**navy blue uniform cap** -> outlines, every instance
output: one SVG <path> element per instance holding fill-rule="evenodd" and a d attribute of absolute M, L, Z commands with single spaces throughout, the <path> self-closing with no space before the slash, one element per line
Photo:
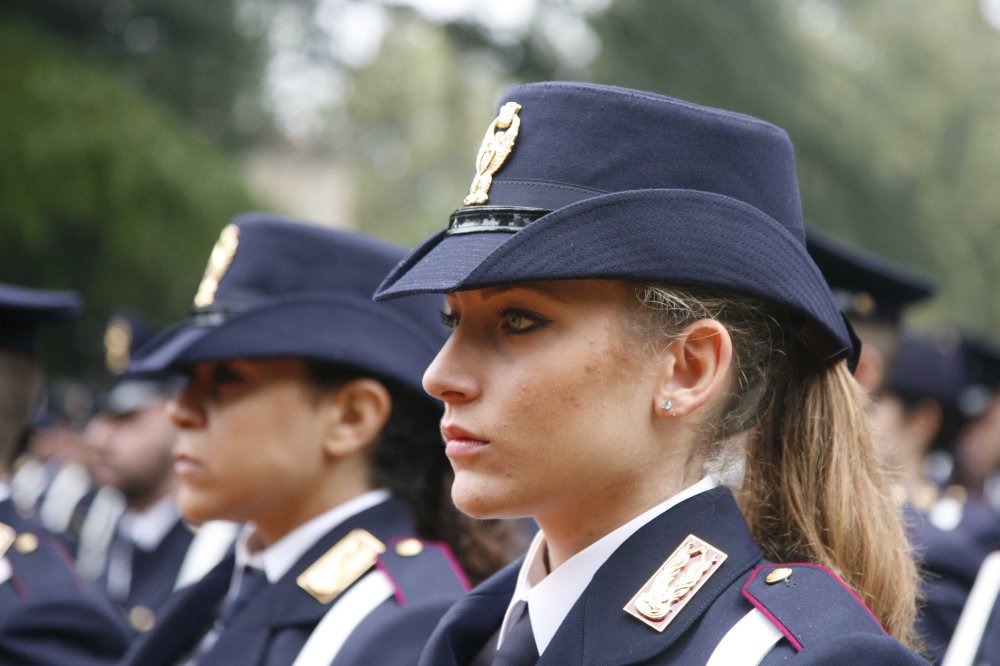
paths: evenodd
<path fill-rule="evenodd" d="M 121 310 L 112 315 L 107 322 L 103 338 L 106 368 L 115 381 L 101 400 L 100 407 L 105 412 L 118 415 L 129 414 L 175 395 L 183 387 L 183 379 L 179 374 L 168 371 L 135 377 L 128 373 L 130 360 L 137 350 L 156 336 L 157 332 L 156 326 L 145 317 L 133 311 Z"/>
<path fill-rule="evenodd" d="M 591 84 L 550 82 L 513 87 L 500 101 L 501 114 L 491 127 L 517 136 L 492 154 L 507 151 L 488 186 L 486 196 L 455 211 L 448 227 L 424 243 L 386 277 L 375 296 L 379 300 L 420 293 L 460 291 L 527 281 L 562 279 L 614 279 L 718 288 L 785 307 L 816 327 L 822 359 L 851 356 L 856 344 L 821 273 L 807 253 L 792 145 L 783 129 L 751 117 L 700 106 L 656 94 Z M 486 163 L 491 153 L 481 152 L 479 166 Z M 512 121 L 509 102 L 519 106 Z"/>
<path fill-rule="evenodd" d="M 903 337 L 893 373 L 888 383 L 888 390 L 901 396 L 916 399 L 930 398 L 947 407 L 957 407 L 959 399 L 966 382 L 961 340 L 957 333 L 943 333 L 933 336 L 917 336 L 909 333 Z"/>
<path fill-rule="evenodd" d="M 961 353 L 962 357 L 964 385 L 959 404 L 961 411 L 970 418 L 975 418 L 985 412 L 995 395 L 1000 392 L 1000 347 L 995 340 L 988 339 L 981 336 L 967 334 L 962 337 Z"/>
<path fill-rule="evenodd" d="M 930 278 L 921 273 L 894 263 L 878 255 L 852 246 L 824 234 L 811 230 L 808 235 L 807 248 L 832 289 L 843 312 L 850 317 L 867 321 L 883 321 L 896 326 L 899 322 L 904 308 L 929 298 L 935 293 L 936 286 Z"/>
<path fill-rule="evenodd" d="M 0 283 L 0 349 L 8 349 L 28 353 L 34 353 L 40 328 L 44 325 L 71 318 L 80 312 L 82 303 L 78 294 L 71 291 L 55 291 L 30 288 Z"/>
<path fill-rule="evenodd" d="M 134 376 L 183 368 L 203 362 L 243 358 L 293 357 L 347 365 L 400 382 L 422 394 L 421 382 L 423 373 L 448 334 L 439 317 L 440 303 L 437 297 L 426 297 L 413 302 L 378 304 L 370 296 L 385 273 L 405 255 L 403 248 L 360 234 L 299 223 L 274 215 L 257 213 L 240 216 L 225 228 L 211 255 L 191 316 L 138 349 L 128 369 Z"/>

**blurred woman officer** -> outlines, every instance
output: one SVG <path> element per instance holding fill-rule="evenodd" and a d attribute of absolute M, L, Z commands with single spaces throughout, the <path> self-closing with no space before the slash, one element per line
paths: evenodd
<path fill-rule="evenodd" d="M 504 98 L 483 142 L 471 191 L 445 230 L 426 242 L 384 280 L 377 298 L 444 291 L 452 335 L 424 376 L 424 388 L 447 404 L 442 429 L 455 475 L 452 497 L 461 510 L 478 517 L 534 516 L 542 529 L 524 559 L 486 581 L 444 617 L 423 655 L 423 663 L 645 664 L 920 663 L 906 647 L 914 611 L 915 573 L 898 515 L 869 440 L 863 406 L 846 361 L 858 349 L 820 273 L 806 252 L 791 142 L 782 130 L 755 119 L 641 92 L 584 84 L 548 83 L 515 87 Z"/>
<path fill-rule="evenodd" d="M 249 523 L 234 553 L 199 582 L 175 594 L 150 633 L 127 656 L 131 664 L 341 664 L 414 662 L 439 617 L 466 588 L 464 575 L 450 555 L 449 544 L 472 577 L 481 578 L 501 564 L 498 543 L 455 511 L 446 494 L 452 477 L 436 431 L 441 407 L 420 391 L 420 377 L 445 335 L 430 302 L 387 308 L 370 300 L 379 278 L 401 258 L 402 250 L 371 238 L 304 225 L 269 216 L 242 216 L 222 231 L 197 294 L 193 317 L 138 351 L 131 370 L 152 373 L 168 367 L 189 373 L 187 385 L 168 409 L 180 435 L 174 452 L 180 511 L 191 523 L 222 519 Z"/>

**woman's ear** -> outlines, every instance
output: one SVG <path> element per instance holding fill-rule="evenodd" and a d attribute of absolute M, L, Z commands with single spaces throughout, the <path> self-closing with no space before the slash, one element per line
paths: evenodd
<path fill-rule="evenodd" d="M 389 392 L 383 384 L 372 378 L 361 378 L 346 383 L 334 389 L 329 390 L 322 398 L 325 419 L 323 437 L 324 452 L 333 457 L 339 458 L 363 451 L 373 444 L 388 420 L 392 407 L 392 402 Z"/>
<path fill-rule="evenodd" d="M 728 331 L 719 321 L 712 319 L 701 319 L 687 326 L 676 336 L 661 359 L 660 375 L 654 400 L 654 411 L 663 416 L 685 416 L 694 412 L 724 389 L 732 360 L 732 342 Z"/>

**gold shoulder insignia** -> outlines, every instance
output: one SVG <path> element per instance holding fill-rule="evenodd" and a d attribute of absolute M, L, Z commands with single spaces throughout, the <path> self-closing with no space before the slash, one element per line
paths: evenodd
<path fill-rule="evenodd" d="M 239 235 L 239 228 L 233 224 L 229 224 L 222 231 L 212 250 L 205 272 L 194 299 L 194 305 L 199 308 L 207 307 L 214 302 L 215 295 L 220 282 L 231 263 L 238 247 Z"/>
<path fill-rule="evenodd" d="M 355 529 L 336 544 L 301 574 L 296 579 L 297 584 L 321 603 L 326 604 L 330 602 L 368 571 L 376 562 L 377 557 L 386 551 L 385 545 L 365 529 Z"/>
<path fill-rule="evenodd" d="M 121 374 L 127 369 L 130 358 L 130 349 L 132 342 L 133 332 L 130 324 L 124 317 L 116 316 L 111 319 L 105 331 L 103 339 L 105 350 L 105 365 L 112 374 Z"/>
<path fill-rule="evenodd" d="M 473 181 L 468 194 L 463 202 L 465 206 L 484 204 L 488 201 L 488 192 L 492 183 L 493 174 L 501 167 L 513 149 L 520 125 L 520 120 L 518 116 L 521 106 L 515 102 L 508 102 L 501 107 L 498 115 L 488 127 L 478 153 L 476 163 L 477 173 Z"/>
<path fill-rule="evenodd" d="M 4 523 L 0 523 L 0 558 L 4 557 L 11 546 L 15 541 L 17 537 L 16 531 L 11 527 Z"/>
<path fill-rule="evenodd" d="M 702 586 L 715 572 L 727 558 L 727 554 L 694 535 L 689 535 L 667 559 L 626 605 L 623 610 L 649 626 L 661 632 L 667 627 Z"/>

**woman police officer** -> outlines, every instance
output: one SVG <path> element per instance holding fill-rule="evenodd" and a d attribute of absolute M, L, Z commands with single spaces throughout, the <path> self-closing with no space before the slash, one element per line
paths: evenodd
<path fill-rule="evenodd" d="M 465 589 L 465 578 L 452 559 L 447 543 L 474 579 L 503 564 L 502 543 L 455 511 L 447 495 L 451 474 L 436 431 L 441 407 L 420 390 L 420 376 L 445 337 L 431 302 L 387 308 L 370 300 L 379 279 L 403 256 L 402 250 L 371 238 L 258 214 L 242 216 L 223 230 L 198 291 L 193 317 L 139 350 L 130 367 L 135 374 L 173 368 L 188 374 L 187 385 L 167 408 L 180 434 L 174 450 L 180 512 L 192 523 L 221 519 L 249 523 L 232 554 L 201 580 L 174 595 L 153 628 L 128 654 L 127 664 L 336 664 L 413 662 L 441 614 Z"/>
<path fill-rule="evenodd" d="M 526 557 L 489 579 L 449 611 L 428 643 L 421 663 L 671 664 L 872 663 L 920 663 L 906 647 L 914 611 L 915 574 L 899 518 L 868 437 L 863 403 L 846 362 L 858 348 L 824 281 L 806 252 L 791 142 L 781 129 L 752 118 L 636 91 L 573 82 L 515 86 L 503 99 L 482 143 L 471 191 L 448 225 L 390 273 L 375 296 L 382 300 L 415 293 L 445 292 L 452 335 L 424 375 L 424 388 L 447 405 L 441 427 L 455 475 L 452 496 L 459 508 L 476 517 L 534 516 L 541 528 Z"/>

